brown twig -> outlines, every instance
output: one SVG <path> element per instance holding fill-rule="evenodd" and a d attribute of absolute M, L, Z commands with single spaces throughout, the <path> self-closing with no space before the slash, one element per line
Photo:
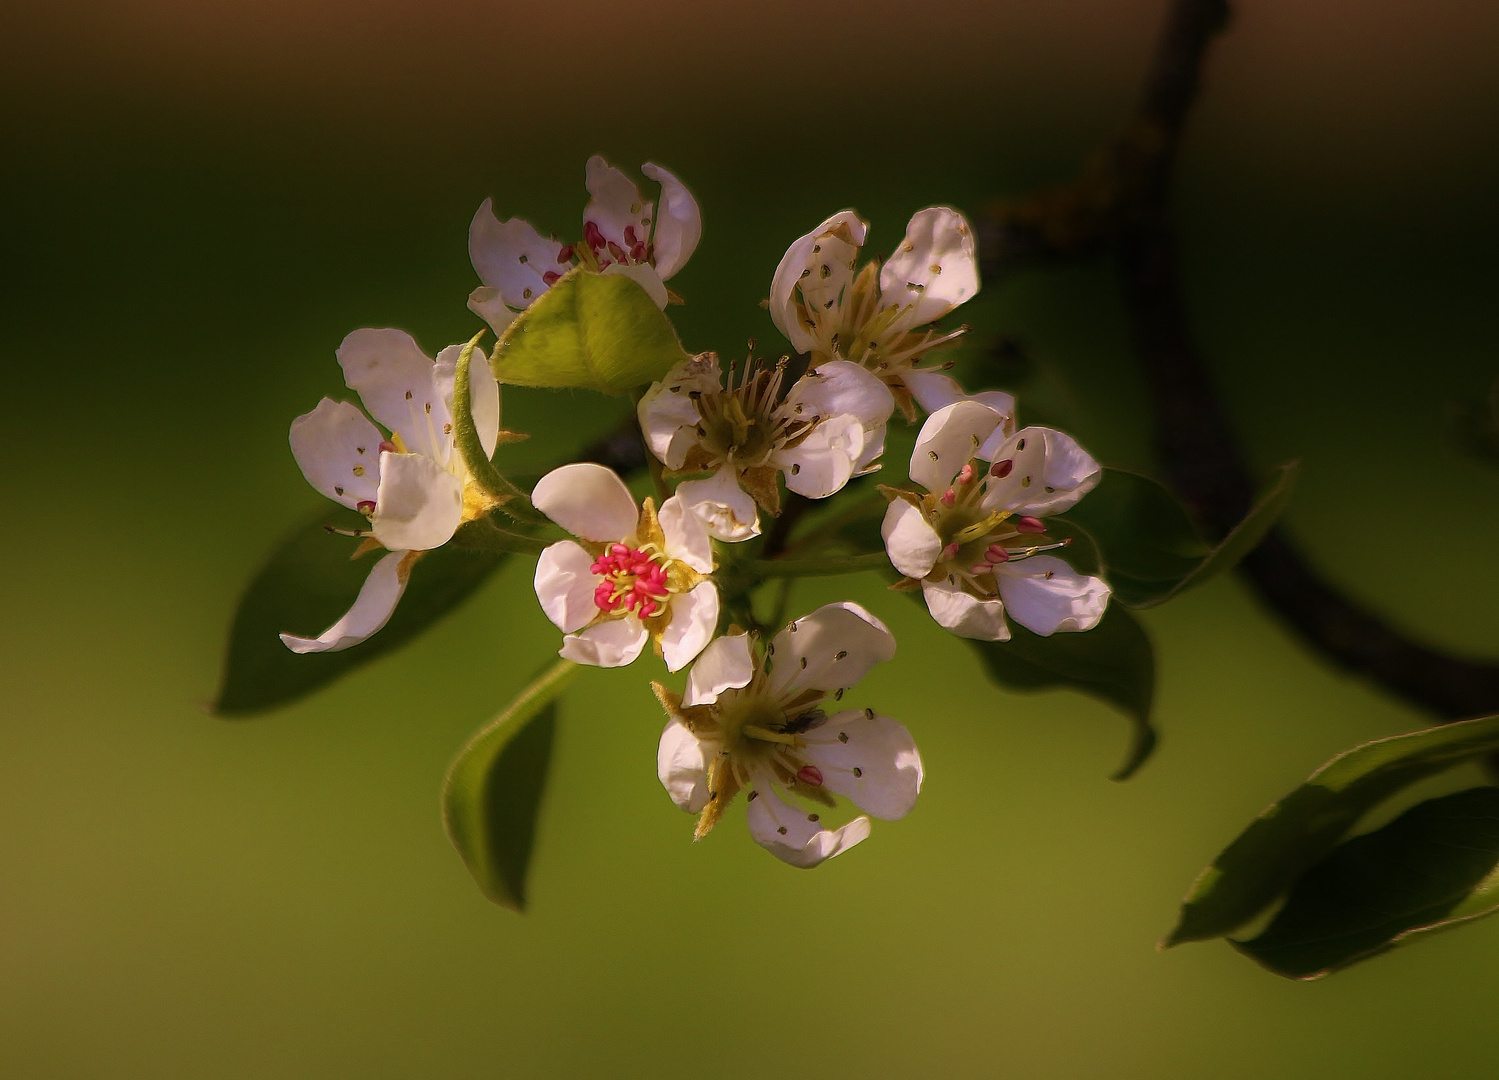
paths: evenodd
<path fill-rule="evenodd" d="M 1174 0 L 1147 78 L 1138 116 L 1127 134 L 1092 160 L 1077 180 L 995 208 L 982 229 L 986 273 L 995 274 L 1036 258 L 1065 258 L 1111 249 L 1115 255 L 1135 350 L 1154 402 L 1157 447 L 1167 478 L 1209 531 L 1222 537 L 1243 517 L 1253 502 L 1254 486 L 1193 335 L 1183 300 L 1176 242 L 1169 215 L 1169 195 L 1182 128 L 1199 89 L 1203 61 L 1209 43 L 1228 23 L 1226 0 Z M 1451 657 L 1409 639 L 1323 581 L 1281 529 L 1275 529 L 1240 566 L 1265 603 L 1327 659 L 1448 720 L 1499 712 L 1499 665 Z"/>

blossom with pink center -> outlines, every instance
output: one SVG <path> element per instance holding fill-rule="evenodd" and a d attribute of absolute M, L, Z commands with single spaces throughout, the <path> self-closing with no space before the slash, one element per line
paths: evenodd
<path fill-rule="evenodd" d="M 586 187 L 591 197 L 585 209 L 582 240 L 576 245 L 542 237 L 530 224 L 518 217 L 500 222 L 489 199 L 480 206 L 469 228 L 470 258 L 483 284 L 470 295 L 469 308 L 486 320 L 498 335 L 502 335 L 515 316 L 577 264 L 608 274 L 625 274 L 640 284 L 660 307 L 665 308 L 669 295 L 665 283 L 685 265 L 698 244 L 702 229 L 700 209 L 692 195 L 670 172 L 654 164 L 642 165 L 641 173 L 661 186 L 659 204 L 646 201 L 633 181 L 596 154 L 586 164 Z"/>
<path fill-rule="evenodd" d="M 918 582 L 933 618 L 957 635 L 983 640 L 1008 640 L 1010 632 L 1006 616 L 1038 635 L 1091 629 L 1103 616 L 1111 590 L 1101 578 L 1076 572 L 1062 559 L 1046 553 L 1065 549 L 1066 541 L 1049 542 L 1044 516 L 1068 510 L 1100 481 L 1102 469 L 1071 437 L 1052 429 L 1031 426 L 1014 432 L 1008 415 L 978 401 L 960 400 L 933 413 L 922 427 L 910 464 L 910 477 L 927 492 L 895 491 L 881 530 L 892 563 L 915 588 Z"/>
<path fill-rule="evenodd" d="M 634 662 L 650 639 L 673 672 L 686 665 L 708 644 L 718 624 L 719 596 L 710 575 L 713 569 L 711 542 L 704 522 L 673 495 L 657 511 L 651 498 L 638 505 L 616 473 L 598 464 L 578 463 L 555 469 L 540 480 L 531 495 L 534 506 L 579 539 L 553 543 L 539 555 L 534 585 L 545 614 L 566 634 L 559 655 L 583 663 L 612 668 Z"/>

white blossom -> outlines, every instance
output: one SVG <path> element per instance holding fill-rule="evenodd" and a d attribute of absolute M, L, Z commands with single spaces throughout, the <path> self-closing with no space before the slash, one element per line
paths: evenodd
<path fill-rule="evenodd" d="M 941 333 L 930 326 L 976 294 L 980 284 L 973 232 L 962 214 L 949 207 L 927 207 L 913 215 L 897 252 L 882 264 L 873 259 L 860 270 L 857 265 L 869 226 L 851 210 L 838 212 L 791 245 L 774 273 L 769 314 L 798 351 L 809 354 L 815 364 L 834 357 L 860 363 L 889 384 L 906 416 L 915 417 L 913 400 L 930 412 L 948 403 L 953 380 L 936 371 L 915 366 L 929 351 L 954 340 L 963 330 Z"/>
<path fill-rule="evenodd" d="M 540 555 L 533 582 L 545 615 L 566 635 L 559 655 L 580 663 L 604 667 L 622 666 L 635 661 L 650 638 L 672 672 L 688 664 L 708 643 L 716 629 L 720 598 L 710 576 L 713 569 L 711 543 L 704 523 L 675 496 L 664 501 L 658 514 L 651 499 L 638 506 L 618 475 L 600 464 L 574 463 L 551 471 L 538 482 L 531 496 L 534 507 L 579 539 L 551 544 Z"/>
<path fill-rule="evenodd" d="M 862 367 L 846 361 L 828 361 L 806 372 L 781 399 L 785 361 L 767 367 L 749 359 L 738 374 L 731 366 L 726 383 L 717 357 L 707 352 L 677 365 L 642 396 L 636 412 L 648 447 L 673 473 L 712 472 L 712 479 L 682 483 L 676 494 L 706 517 L 713 535 L 724 540 L 742 540 L 759 533 L 757 503 L 771 513 L 779 512 L 778 473 L 790 490 L 811 498 L 824 498 L 841 489 L 851 478 L 874 470 L 883 448 L 887 423 L 895 404 L 885 384 Z"/>
<path fill-rule="evenodd" d="M 574 244 L 543 237 L 527 222 L 517 217 L 501 222 L 494 213 L 492 200 L 484 200 L 469 229 L 469 249 L 472 263 L 483 284 L 470 295 L 469 308 L 486 320 L 498 335 L 502 335 L 515 316 L 577 263 L 604 273 L 625 274 L 639 283 L 660 307 L 665 308 L 669 295 L 665 283 L 685 265 L 699 242 L 702 229 L 700 209 L 690 192 L 668 171 L 652 163 L 642 166 L 642 174 L 661 185 L 659 205 L 648 201 L 626 175 L 595 154 L 586 164 L 586 186 L 591 198 L 584 210 L 583 238 Z"/>
<path fill-rule="evenodd" d="M 822 823 L 820 810 L 835 807 L 839 795 L 869 814 L 888 821 L 904 817 L 914 806 L 924 776 L 920 754 L 904 725 L 871 709 L 826 712 L 827 698 L 837 701 L 876 664 L 894 657 L 895 640 L 881 622 L 856 603 L 826 605 L 786 626 L 757 659 L 748 634 L 720 636 L 703 652 L 688 674 L 685 694 L 679 697 L 659 684 L 652 684 L 669 717 L 658 747 L 658 776 L 676 805 L 699 816 L 695 837 L 705 836 L 740 789 L 747 793 L 749 827 L 755 840 L 783 861 L 808 869 L 850 848 L 870 835 L 869 819 L 861 815 L 836 830 Z"/>
<path fill-rule="evenodd" d="M 911 461 L 910 476 L 926 493 L 889 490 L 893 497 L 881 528 L 890 562 L 915 586 L 919 581 L 929 610 L 938 623 L 961 636 L 983 640 L 1008 640 L 1006 616 L 1039 635 L 1091 629 L 1102 618 L 1111 590 L 1101 578 L 1075 572 L 1064 560 L 1045 553 L 1066 547 L 1066 542 L 1050 542 L 1043 516 L 1068 510 L 1100 481 L 1101 467 L 1067 434 L 1043 427 L 1014 429 L 1012 417 L 979 401 L 961 400 L 932 414 L 923 425 Z"/>
<path fill-rule="evenodd" d="M 449 346 L 434 360 L 426 356 L 409 334 L 397 329 L 360 329 L 346 336 L 337 353 L 348 386 L 358 394 L 369 415 L 353 404 L 327 398 L 293 422 L 289 436 L 293 455 L 310 484 L 329 498 L 369 517 L 370 529 L 360 531 L 366 546 L 388 550 L 372 569 L 351 610 L 318 638 L 280 634 L 287 647 L 298 653 L 339 651 L 365 640 L 388 622 L 407 584 L 411 568 L 422 553 L 447 543 L 460 525 L 487 512 L 494 504 L 471 479 L 453 438 L 452 407 L 455 372 L 462 345 Z M 500 391 L 486 363 L 470 365 L 471 409 L 485 454 L 493 453 L 500 427 Z"/>

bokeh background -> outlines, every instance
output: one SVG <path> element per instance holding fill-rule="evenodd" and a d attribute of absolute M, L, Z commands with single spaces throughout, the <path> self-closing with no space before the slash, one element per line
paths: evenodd
<path fill-rule="evenodd" d="M 857 692 L 911 726 L 928 767 L 916 812 L 814 874 L 785 868 L 749 842 L 739 812 L 697 846 L 652 774 L 659 719 L 641 671 L 584 673 L 567 699 L 524 918 L 486 903 L 442 834 L 436 797 L 448 760 L 557 645 L 517 564 L 416 644 L 294 707 L 252 722 L 207 716 L 229 618 L 243 582 L 284 528 L 318 505 L 285 448 L 287 422 L 340 385 L 332 350 L 352 327 L 401 325 L 431 349 L 473 334 L 464 230 L 482 198 L 564 234 L 578 229 L 585 157 L 666 163 L 690 184 L 706 209 L 703 246 L 676 285 L 686 344 L 732 353 L 775 334 L 758 304 L 785 244 L 836 208 L 858 207 L 887 251 L 913 209 L 939 201 L 970 209 L 1064 176 L 1127 120 L 1164 4 L 1156 0 L 904 4 L 881 0 L 519 5 L 438 0 L 10 1 L 0 13 L 0 347 L 5 376 L 0 652 L 0 1074 L 19 1077 L 1024 1077 L 1463 1077 L 1499 1071 L 1493 1022 L 1499 922 L 1467 928 L 1315 984 L 1284 983 L 1217 943 L 1154 951 L 1192 877 L 1249 818 L 1337 750 L 1424 719 L 1309 655 L 1231 579 L 1144 616 L 1159 648 L 1161 751 L 1132 782 L 1111 784 L 1127 725 L 1106 707 L 1072 694 L 1010 695 L 985 683 L 970 655 L 871 575 L 804 587 L 798 608 L 852 595 L 891 623 L 902 653 Z M 1498 371 L 1499 8 L 1479 0 L 1240 0 L 1191 124 L 1177 202 L 1194 320 L 1255 467 L 1305 460 L 1288 526 L 1330 578 L 1413 633 L 1465 655 L 1499 655 L 1499 474 L 1460 456 L 1442 434 L 1451 401 L 1483 392 Z M 1037 397 L 1107 462 L 1149 468 L 1148 404 L 1133 369 L 1107 265 L 991 279 L 967 313 L 976 342 L 1015 333 L 1044 369 Z M 613 422 L 618 402 L 515 391 L 505 408 L 538 462 Z"/>

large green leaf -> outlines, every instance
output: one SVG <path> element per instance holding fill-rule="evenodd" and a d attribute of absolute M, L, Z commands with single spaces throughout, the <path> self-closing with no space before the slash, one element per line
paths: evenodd
<path fill-rule="evenodd" d="M 1100 550 L 1103 572 L 1118 601 L 1135 608 L 1152 607 L 1233 567 L 1257 545 L 1284 510 L 1290 499 L 1298 466 L 1294 462 L 1280 466 L 1245 519 L 1215 548 L 1205 542 L 1180 501 L 1160 484 L 1144 476 L 1123 470 L 1105 468 L 1102 482 L 1063 517 L 1091 535 Z"/>
<path fill-rule="evenodd" d="M 1465 761 L 1499 750 L 1499 716 L 1449 724 L 1365 743 L 1338 756 L 1319 768 L 1305 783 L 1263 812 L 1199 877 L 1184 900 L 1178 924 L 1162 943 L 1163 947 L 1225 935 L 1251 920 L 1286 893 L 1299 876 L 1329 853 L 1370 809 L 1405 787 Z"/>
<path fill-rule="evenodd" d="M 663 377 L 672 366 L 687 357 L 669 320 L 640 285 L 623 274 L 601 274 L 578 267 L 566 273 L 514 320 L 496 346 L 491 361 L 495 377 L 502 383 L 534 387 L 590 389 L 615 396 Z"/>
<path fill-rule="evenodd" d="M 1231 944 L 1273 972 L 1293 979 L 1315 978 L 1387 950 L 1416 936 L 1492 913 L 1499 905 L 1499 788 L 1479 787 L 1420 803 L 1380 829 L 1346 841 L 1294 883 L 1285 904 L 1263 932 L 1251 940 Z"/>
<path fill-rule="evenodd" d="M 1125 780 L 1145 762 L 1155 745 L 1158 737 L 1151 723 L 1155 684 L 1155 661 L 1150 639 L 1136 618 L 1123 606 L 1111 605 L 1099 625 L 1089 631 L 1058 633 L 1043 638 L 1013 623 L 1009 642 L 968 642 L 978 653 L 992 679 L 1008 689 L 1026 691 L 1066 687 L 1096 697 L 1123 710 L 1133 723 L 1134 733 L 1126 760 L 1112 778 Z"/>
<path fill-rule="evenodd" d="M 577 664 L 562 659 L 546 668 L 498 717 L 476 734 L 449 768 L 442 797 L 444 823 L 448 835 L 482 892 L 494 902 L 517 911 L 524 910 L 526 878 L 554 737 L 558 697 L 576 672 Z"/>
<path fill-rule="evenodd" d="M 351 562 L 356 540 L 327 532 L 326 525 L 349 529 L 368 528 L 366 518 L 344 508 L 328 507 L 318 511 L 286 536 L 247 585 L 233 619 L 220 688 L 212 711 L 226 717 L 247 716 L 290 703 L 406 643 L 469 596 L 505 559 L 504 553 L 466 551 L 451 543 L 426 555 L 413 566 L 408 587 L 389 623 L 369 639 L 345 651 L 300 655 L 292 653 L 278 638 L 282 631 L 316 636 L 347 612 L 378 553 Z"/>

